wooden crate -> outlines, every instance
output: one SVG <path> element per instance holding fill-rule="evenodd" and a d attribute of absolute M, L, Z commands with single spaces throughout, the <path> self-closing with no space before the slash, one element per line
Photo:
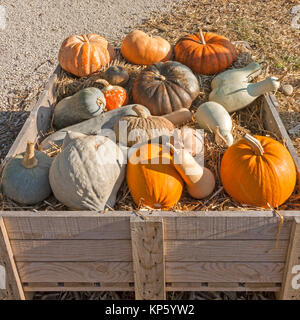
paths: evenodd
<path fill-rule="evenodd" d="M 37 291 L 135 291 L 136 299 L 165 299 L 166 291 L 276 291 L 281 299 L 300 299 L 300 290 L 293 286 L 297 281 L 297 275 L 300 271 L 300 257 L 300 211 L 280 211 L 285 219 L 277 249 L 275 245 L 280 220 L 273 211 L 250 211 L 215 212 L 160 212 L 137 214 L 133 212 L 110 212 L 104 214 L 90 211 L 32 212 L 0 212 L 0 265 L 6 269 L 6 289 L 0 288 L 0 297 L 11 299 L 25 299 L 29 293 Z M 6 159 L 25 150 L 27 141 L 35 139 L 48 129 L 55 100 L 54 94 L 58 71 L 57 69 L 10 150 Z M 272 131 L 283 138 L 296 164 L 299 177 L 300 173 L 300 162 L 277 112 L 277 103 L 273 95 L 265 95 L 263 116 L 266 129 Z"/>

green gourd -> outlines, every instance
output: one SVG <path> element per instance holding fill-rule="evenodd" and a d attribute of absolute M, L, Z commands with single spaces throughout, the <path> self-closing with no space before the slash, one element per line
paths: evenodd
<path fill-rule="evenodd" d="M 241 82 L 250 82 L 256 77 L 261 74 L 262 70 L 261 66 L 256 62 L 252 62 L 247 66 L 243 68 L 237 69 L 233 69 L 223 72 L 218 75 L 212 80 L 211 85 L 212 89 L 213 89 L 220 86 L 226 84 L 224 83 Z"/>
<path fill-rule="evenodd" d="M 257 83 L 249 83 L 242 81 L 238 81 L 226 82 L 217 87 L 216 86 L 209 95 L 209 101 L 213 101 L 220 104 L 230 113 L 241 109 L 247 106 L 257 99 L 260 96 L 266 93 L 273 91 L 277 91 L 280 86 L 279 80 L 275 77 L 269 77 L 264 80 Z"/>
<path fill-rule="evenodd" d="M 202 104 L 198 107 L 195 114 L 195 118 L 200 128 L 214 132 L 216 141 L 218 144 L 222 139 L 230 147 L 233 143 L 233 137 L 231 132 L 232 128 L 232 122 L 231 118 L 229 114 L 223 106 L 215 102 L 210 101 Z"/>
<path fill-rule="evenodd" d="M 104 95 L 100 89 L 93 87 L 89 87 L 79 91 L 75 94 L 71 96 L 67 97 L 63 99 L 55 106 L 54 110 L 53 121 L 53 125 L 58 129 L 64 128 L 99 115 L 102 113 L 106 105 L 106 101 Z"/>
<path fill-rule="evenodd" d="M 89 136 L 76 132 L 68 132 L 64 141 L 62 151 L 55 158 L 50 168 L 49 177 L 51 187 L 56 198 L 62 203 L 68 207 L 75 210 L 102 210 L 106 208 L 111 208 L 115 205 L 117 193 L 125 177 L 125 173 L 126 167 L 123 154 L 117 145 L 113 141 L 106 137 L 102 136 Z"/>
<path fill-rule="evenodd" d="M 34 144 L 29 141 L 25 152 L 17 155 L 6 163 L 2 175 L 2 186 L 3 194 L 9 198 L 21 204 L 30 205 L 35 204 L 47 198 L 51 193 L 51 188 L 49 182 L 49 170 L 53 159 L 41 152 L 34 149 Z"/>

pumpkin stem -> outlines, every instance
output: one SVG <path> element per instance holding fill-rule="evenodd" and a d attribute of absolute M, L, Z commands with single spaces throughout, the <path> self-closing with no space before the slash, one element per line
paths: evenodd
<path fill-rule="evenodd" d="M 106 101 L 104 97 L 98 97 L 96 101 L 96 103 L 99 107 L 106 104 Z"/>
<path fill-rule="evenodd" d="M 149 116 L 142 106 L 140 105 L 134 105 L 136 106 L 132 107 L 132 109 L 135 113 L 136 111 L 137 116 L 145 119 L 149 117 Z"/>
<path fill-rule="evenodd" d="M 84 41 L 89 42 L 89 41 L 88 37 L 84 34 L 82 34 L 82 38 L 83 36 Z"/>
<path fill-rule="evenodd" d="M 201 28 L 199 31 L 201 39 L 203 45 L 206 45 L 206 42 Z"/>
<path fill-rule="evenodd" d="M 256 155 L 261 156 L 264 154 L 264 150 L 261 144 L 257 139 L 252 136 L 248 134 L 245 134 L 243 137 L 250 145 L 252 149 Z"/>
<path fill-rule="evenodd" d="M 27 144 L 26 150 L 24 156 L 22 163 L 23 167 L 28 168 L 28 169 L 33 168 L 37 166 L 38 162 L 37 158 L 35 156 L 35 150 L 34 143 L 28 141 Z"/>

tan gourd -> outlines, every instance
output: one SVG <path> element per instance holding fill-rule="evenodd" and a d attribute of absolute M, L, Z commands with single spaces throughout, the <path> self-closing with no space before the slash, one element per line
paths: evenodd
<path fill-rule="evenodd" d="M 262 70 L 261 66 L 256 62 L 252 62 L 247 66 L 243 68 L 237 69 L 233 69 L 223 72 L 218 75 L 212 80 L 211 85 L 212 89 L 213 89 L 220 86 L 230 82 L 249 82 L 253 80 L 256 77 L 261 74 Z"/>
<path fill-rule="evenodd" d="M 176 126 L 180 126 L 183 124 L 192 120 L 192 114 L 188 109 L 184 108 L 174 111 L 168 114 L 162 116 L 171 122 Z"/>
<path fill-rule="evenodd" d="M 215 179 L 213 175 L 209 169 L 201 167 L 191 154 L 183 149 L 179 150 L 175 148 L 172 144 L 167 143 L 166 145 L 170 148 L 173 153 L 173 164 L 175 168 L 183 179 L 187 185 L 187 191 L 193 198 L 200 199 L 207 197 L 214 190 L 215 184 Z"/>
<path fill-rule="evenodd" d="M 269 77 L 264 80 L 257 83 L 250 83 L 239 81 L 226 82 L 222 85 L 215 87 L 209 96 L 209 101 L 214 101 L 222 105 L 229 112 L 233 112 L 241 109 L 247 106 L 260 96 L 266 93 L 273 91 L 277 91 L 280 86 L 279 80 L 275 77 Z"/>

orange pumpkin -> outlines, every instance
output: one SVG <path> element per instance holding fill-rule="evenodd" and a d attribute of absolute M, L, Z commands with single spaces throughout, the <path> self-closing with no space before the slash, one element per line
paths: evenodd
<path fill-rule="evenodd" d="M 291 156 L 287 149 L 280 143 L 269 137 L 261 136 L 251 136 L 246 133 L 245 137 L 227 149 L 222 159 L 220 172 L 221 180 L 226 191 L 233 199 L 240 203 L 261 207 L 268 208 L 268 204 L 273 207 L 277 207 L 286 201 L 290 196 L 295 188 L 296 180 L 296 170 L 295 165 Z"/>
<path fill-rule="evenodd" d="M 227 38 L 213 33 L 207 32 L 203 33 L 200 30 L 200 33 L 195 33 L 179 39 L 174 48 L 175 60 L 180 62 L 188 66 L 196 73 L 208 75 L 218 73 L 229 67 L 236 58 L 236 52 L 235 48 Z"/>
<path fill-rule="evenodd" d="M 114 49 L 108 42 L 107 40 L 99 35 L 95 34 L 87 34 L 85 35 L 74 35 L 70 36 L 64 40 L 61 46 L 58 57 L 59 62 L 61 66 L 64 70 L 73 74 L 80 77 L 88 76 L 89 75 L 100 70 L 102 66 L 106 65 L 113 59 L 115 54 Z"/>
<path fill-rule="evenodd" d="M 106 105 L 105 109 L 108 111 L 116 109 L 125 105 L 128 103 L 129 99 L 127 91 L 123 87 L 109 84 L 106 80 L 102 79 L 95 80 L 104 86 L 102 90 L 106 100 Z"/>
<path fill-rule="evenodd" d="M 168 148 L 161 145 L 155 144 L 144 144 L 131 155 L 127 167 L 127 183 L 131 194 L 134 201 L 138 206 L 145 205 L 155 209 L 168 209 L 174 207 L 180 199 L 183 188 L 183 181 L 171 162 L 172 157 Z"/>
<path fill-rule="evenodd" d="M 148 35 L 142 31 L 138 30 L 133 30 L 123 40 L 121 48 L 121 52 L 124 58 L 130 62 L 135 64 L 144 65 L 151 65 L 158 62 L 170 60 L 172 53 L 172 47 L 168 41 L 158 36 L 154 36 Z"/>

